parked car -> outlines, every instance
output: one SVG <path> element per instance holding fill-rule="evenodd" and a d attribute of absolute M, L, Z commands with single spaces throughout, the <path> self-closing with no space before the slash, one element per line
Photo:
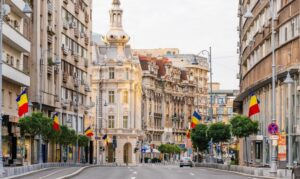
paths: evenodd
<path fill-rule="evenodd" d="M 190 157 L 183 157 L 180 161 L 180 167 L 189 166 L 189 167 L 193 167 L 193 163 Z"/>
<path fill-rule="evenodd" d="M 300 179 L 300 162 L 299 160 L 296 164 L 295 162 L 294 168 L 293 166 L 291 178 L 294 179 Z"/>

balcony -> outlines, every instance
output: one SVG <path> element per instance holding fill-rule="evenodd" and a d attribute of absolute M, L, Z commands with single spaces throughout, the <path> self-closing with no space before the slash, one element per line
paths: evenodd
<path fill-rule="evenodd" d="M 52 73 L 53 75 L 53 67 L 52 66 L 48 66 L 47 69 L 47 73 L 51 75 Z"/>
<path fill-rule="evenodd" d="M 64 73 L 63 76 L 63 83 L 67 83 L 68 79 L 68 76 L 70 76 L 66 73 Z"/>
<path fill-rule="evenodd" d="M 28 16 L 26 17 L 30 17 L 30 14 L 26 14 L 22 13 L 23 9 L 25 5 L 25 1 L 23 0 L 11 0 L 11 3 L 10 1 L 6 1 L 7 5 L 8 3 L 12 9 L 16 8 L 19 10 L 15 10 L 13 11 L 18 11 L 18 15 L 21 15 L 25 17 Z M 13 6 L 12 4 L 13 2 Z"/>
<path fill-rule="evenodd" d="M 55 31 L 53 26 L 52 25 L 48 25 L 47 28 L 48 34 L 52 36 L 55 35 Z"/>
<path fill-rule="evenodd" d="M 79 38 L 79 29 L 78 28 L 74 28 L 74 36 L 77 38 Z"/>
<path fill-rule="evenodd" d="M 51 43 L 52 45 L 53 41 L 53 37 L 52 36 L 48 34 L 47 39 L 48 39 L 48 43 Z"/>
<path fill-rule="evenodd" d="M 69 24 L 65 19 L 63 22 L 63 28 L 64 30 L 68 30 L 69 28 Z"/>
<path fill-rule="evenodd" d="M 88 67 L 88 59 L 86 57 L 84 60 L 84 65 L 87 69 Z"/>
<path fill-rule="evenodd" d="M 90 44 L 89 43 L 89 39 L 86 35 L 84 39 L 86 45 Z"/>
<path fill-rule="evenodd" d="M 69 54 L 69 50 L 64 44 L 62 45 L 63 55 L 67 56 Z"/>
<path fill-rule="evenodd" d="M 53 11 L 53 4 L 52 3 L 48 3 L 48 14 L 51 15 L 52 15 Z"/>
<path fill-rule="evenodd" d="M 12 67 L 5 63 L 4 62 L 2 67 L 3 69 L 3 76 L 4 78 L 16 83 L 22 86 L 30 86 L 30 77 L 22 72 Z"/>
<path fill-rule="evenodd" d="M 85 13 L 85 22 L 88 23 L 89 21 L 89 17 L 88 13 Z"/>
<path fill-rule="evenodd" d="M 17 31 L 12 27 L 6 23 L 3 23 L 3 37 L 4 43 L 6 43 L 9 45 L 14 47 L 14 49 L 18 50 L 18 51 L 26 53 L 30 53 L 31 45 L 30 41 L 25 38 L 21 33 Z"/>
<path fill-rule="evenodd" d="M 76 3 L 74 7 L 76 8 L 74 9 L 76 14 L 79 14 L 79 10 L 80 8 L 78 2 L 77 5 Z"/>
<path fill-rule="evenodd" d="M 74 60 L 75 62 L 79 62 L 79 55 L 76 53 L 74 53 Z"/>

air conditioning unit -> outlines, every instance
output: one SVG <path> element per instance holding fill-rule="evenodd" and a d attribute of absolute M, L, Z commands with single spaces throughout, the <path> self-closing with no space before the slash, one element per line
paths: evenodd
<path fill-rule="evenodd" d="M 74 22 L 70 22 L 69 26 L 72 30 L 72 28 L 76 28 L 76 22 L 72 21 Z"/>

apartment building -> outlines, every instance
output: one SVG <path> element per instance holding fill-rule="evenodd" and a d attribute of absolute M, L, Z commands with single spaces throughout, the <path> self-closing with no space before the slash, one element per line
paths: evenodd
<path fill-rule="evenodd" d="M 253 165 L 269 165 L 271 158 L 271 141 L 266 127 L 271 123 L 272 89 L 271 79 L 272 75 L 272 42 L 271 38 L 272 32 L 272 15 L 274 11 L 274 40 L 276 79 L 275 118 L 280 129 L 279 133 L 289 133 L 288 120 L 292 120 L 292 161 L 298 161 L 300 158 L 300 126 L 299 120 L 300 116 L 299 109 L 299 58 L 300 52 L 299 47 L 300 41 L 299 37 L 300 33 L 300 23 L 299 16 L 300 0 L 274 0 L 274 9 L 269 8 L 272 1 L 246 0 L 240 0 L 239 3 L 238 15 L 240 24 L 237 28 L 240 36 L 239 44 L 240 62 L 239 60 L 240 70 L 238 77 L 240 80 L 240 92 L 235 101 L 234 107 L 236 111 L 247 116 L 249 107 L 250 93 L 254 93 L 260 101 L 260 113 L 251 118 L 259 121 L 260 127 L 258 135 L 250 137 L 247 141 L 249 147 L 254 151 L 248 154 L 249 162 Z M 246 162 L 245 145 L 241 140 L 240 160 L 242 164 Z M 288 85 L 284 82 L 289 72 L 293 80 L 291 90 L 288 89 Z M 288 105 L 289 98 L 294 102 Z M 288 118 L 291 114 L 291 119 Z"/>
<path fill-rule="evenodd" d="M 3 120 L 2 135 L 2 145 L 4 166 L 22 164 L 22 159 L 24 156 L 22 152 L 26 142 L 26 145 L 31 142 L 20 137 L 20 130 L 17 126 L 18 120 L 19 119 L 16 99 L 23 89 L 31 85 L 31 81 L 28 70 L 29 66 L 29 54 L 31 51 L 31 44 L 29 35 L 30 21 L 30 15 L 23 12 L 23 8 L 25 7 L 25 1 L 21 0 L 6 0 L 4 3 L 10 7 L 10 12 L 4 16 L 3 23 L 3 59 L 2 70 L 3 76 L 2 87 L 2 116 Z"/>
<path fill-rule="evenodd" d="M 91 46 L 90 42 L 92 27 L 92 0 L 32 0 L 33 13 L 31 33 L 32 45 L 32 52 L 30 56 L 30 74 L 32 83 L 30 89 L 30 100 L 33 102 L 33 111 L 41 111 L 50 117 L 54 112 L 59 112 L 59 116 L 60 124 L 65 125 L 79 133 L 83 133 L 84 129 L 91 124 L 85 123 L 85 119 L 89 119 L 91 117 L 88 111 L 94 106 L 91 100 L 91 91 L 90 87 L 91 79 L 89 69 L 91 61 Z M 66 156 L 70 161 L 75 159 L 76 151 L 74 146 L 68 149 L 61 149 L 58 145 L 50 144 L 43 153 L 44 161 L 52 162 L 59 161 Z M 79 149 L 77 158 L 79 162 L 83 156 L 87 161 L 88 157 L 87 154 Z M 32 163 L 38 161 L 36 151 Z M 37 140 L 34 147 L 34 151 L 38 150 Z M 83 153 L 85 155 L 78 155 Z"/>
<path fill-rule="evenodd" d="M 192 149 L 186 136 L 186 132 L 190 125 L 192 115 L 195 110 L 199 110 L 199 111 L 203 117 L 203 122 L 205 119 L 205 112 L 197 108 L 197 100 L 201 100 L 200 96 L 205 95 L 202 101 L 205 105 L 207 101 L 207 78 L 202 78 L 202 71 L 207 75 L 208 69 L 207 61 L 201 57 L 193 59 L 193 64 L 189 61 L 185 60 L 176 63 L 176 60 L 171 58 L 161 57 L 140 56 L 139 58 L 143 72 L 143 88 L 142 112 L 143 128 L 146 136 L 143 145 L 150 145 L 154 148 L 158 148 L 160 144 L 170 143 L 175 144 L 183 148 L 190 149 L 188 153 L 192 153 Z"/>

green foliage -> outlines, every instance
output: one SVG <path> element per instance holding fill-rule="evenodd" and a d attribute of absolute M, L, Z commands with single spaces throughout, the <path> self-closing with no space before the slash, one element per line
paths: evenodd
<path fill-rule="evenodd" d="M 210 140 L 212 138 L 215 143 L 223 142 L 227 142 L 231 137 L 230 125 L 221 122 L 217 122 L 210 125 L 207 131 L 207 135 Z"/>
<path fill-rule="evenodd" d="M 66 146 L 71 144 L 75 144 L 77 139 L 77 136 L 74 130 L 73 129 L 69 129 L 67 126 L 61 126 L 60 129 L 60 134 L 58 138 L 58 142 L 62 145 Z"/>
<path fill-rule="evenodd" d="M 59 132 L 54 130 L 53 127 L 53 120 L 51 118 L 43 116 L 40 120 L 41 128 L 40 135 L 41 133 L 42 139 L 46 142 L 48 142 L 52 140 L 54 141 L 55 140 L 58 138 Z"/>
<path fill-rule="evenodd" d="M 78 145 L 82 147 L 84 147 L 88 146 L 89 142 L 90 142 L 90 138 L 84 135 L 79 135 L 78 138 Z"/>
<path fill-rule="evenodd" d="M 40 134 L 41 130 L 41 121 L 43 117 L 43 114 L 41 113 L 32 113 L 32 115 L 31 116 L 27 116 L 23 118 L 20 119 L 18 125 L 19 126 L 21 131 L 21 135 L 30 135 L 32 137 L 36 135 Z"/>
<path fill-rule="evenodd" d="M 257 121 L 253 121 L 249 118 L 245 116 L 236 116 L 230 121 L 232 128 L 232 134 L 237 137 L 240 138 L 247 137 L 258 132 L 258 123 Z"/>
<path fill-rule="evenodd" d="M 193 129 L 192 130 L 191 134 L 191 138 L 194 148 L 197 148 L 198 146 L 199 151 L 203 151 L 207 150 L 208 146 L 209 138 L 208 140 L 207 133 L 207 126 L 203 124 L 199 124 Z"/>
<path fill-rule="evenodd" d="M 164 154 L 177 154 L 181 153 L 181 149 L 178 145 L 170 144 L 161 144 L 158 148 L 159 151 Z"/>

